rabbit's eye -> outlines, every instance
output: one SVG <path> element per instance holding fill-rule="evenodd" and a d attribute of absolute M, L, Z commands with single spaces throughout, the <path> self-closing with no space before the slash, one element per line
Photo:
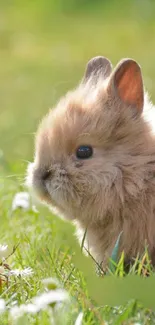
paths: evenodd
<path fill-rule="evenodd" d="M 87 159 L 91 157 L 93 153 L 93 150 L 91 146 L 83 145 L 81 147 L 80 145 L 77 149 L 76 154 L 77 158 L 82 159 Z"/>

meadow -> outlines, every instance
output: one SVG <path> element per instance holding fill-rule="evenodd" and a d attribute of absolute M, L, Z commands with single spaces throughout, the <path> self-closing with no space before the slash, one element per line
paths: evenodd
<path fill-rule="evenodd" d="M 138 61 L 142 68 L 146 88 L 150 94 L 152 101 L 155 101 L 155 44 L 154 40 L 155 30 L 155 1 L 119 1 L 114 0 L 108 1 L 44 0 L 10 1 L 0 1 L 0 222 L 0 245 L 8 245 L 8 255 L 5 255 L 7 248 L 0 246 L 0 299 L 4 299 L 6 306 L 2 305 L 4 301 L 0 300 L 0 325 L 16 324 L 21 325 L 33 324 L 37 325 L 60 324 L 66 325 L 131 324 L 155 324 L 155 314 L 154 273 L 151 267 L 146 253 L 143 259 L 138 265 L 138 272 L 133 268 L 128 276 L 122 279 L 124 272 L 122 260 L 115 269 L 115 275 L 110 274 L 105 277 L 102 273 L 98 276 L 91 258 L 87 258 L 82 255 L 74 237 L 74 227 L 68 223 L 51 214 L 48 209 L 38 206 L 36 211 L 31 205 L 27 211 L 22 209 L 12 210 L 12 204 L 15 194 L 21 191 L 25 191 L 24 180 L 28 161 L 32 161 L 34 148 L 34 136 L 39 122 L 46 112 L 56 104 L 59 98 L 76 85 L 82 77 L 86 63 L 92 56 L 103 55 L 109 58 L 114 66 L 122 57 L 131 57 Z M 53 299 L 43 303 L 45 296 L 52 288 Z M 39 306 L 34 300 L 36 296 L 42 299 Z M 151 275 L 148 279 L 144 279 L 148 271 Z M 142 270 L 144 277 L 140 276 Z M 50 280 L 42 282 L 49 277 Z M 3 252 L 6 259 L 3 259 Z"/>

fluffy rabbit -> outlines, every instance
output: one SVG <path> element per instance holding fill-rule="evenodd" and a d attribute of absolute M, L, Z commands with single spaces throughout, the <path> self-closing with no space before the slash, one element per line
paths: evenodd
<path fill-rule="evenodd" d="M 123 59 L 112 72 L 111 62 L 103 57 L 95 57 L 88 62 L 83 80 L 77 88 L 62 98 L 56 107 L 49 112 L 40 125 L 36 138 L 36 146 L 34 162 L 28 166 L 27 177 L 27 182 L 35 191 L 41 200 L 52 207 L 56 207 L 59 214 L 76 223 L 78 236 L 81 241 L 86 230 L 85 245 L 96 260 L 104 266 L 112 251 L 119 234 L 122 232 L 120 243 L 120 252 L 124 251 L 126 260 L 130 260 L 143 252 L 146 244 L 153 263 L 155 265 L 155 138 L 152 121 L 153 117 L 153 108 L 146 95 L 144 96 L 142 73 L 139 66 L 133 59 Z"/>

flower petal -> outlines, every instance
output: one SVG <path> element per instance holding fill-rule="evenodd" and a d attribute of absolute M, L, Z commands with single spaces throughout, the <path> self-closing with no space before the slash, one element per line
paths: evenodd
<path fill-rule="evenodd" d="M 75 325 L 82 325 L 83 316 L 83 312 L 80 312 L 75 322 Z"/>

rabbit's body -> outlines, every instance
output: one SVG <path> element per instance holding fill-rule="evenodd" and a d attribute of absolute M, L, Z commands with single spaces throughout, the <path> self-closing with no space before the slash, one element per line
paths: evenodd
<path fill-rule="evenodd" d="M 124 250 L 126 259 L 130 259 L 144 252 L 146 244 L 154 264 L 155 262 L 154 250 L 155 246 L 155 137 L 149 116 L 151 116 L 153 109 L 146 97 L 144 104 L 143 84 L 139 66 L 133 60 L 124 60 L 111 74 L 111 66 L 109 60 L 102 58 L 96 58 L 89 62 L 84 80 L 76 90 L 67 94 L 65 98 L 59 102 L 58 106 L 47 115 L 41 124 L 36 138 L 36 151 L 34 163 L 29 166 L 28 175 L 28 183 L 33 186 L 35 190 L 43 201 L 54 207 L 67 218 L 75 222 L 78 229 L 77 233 L 81 241 L 86 230 L 85 245 L 94 258 L 100 263 L 106 264 L 107 258 L 111 253 L 119 234 L 123 231 L 120 242 L 120 251 Z"/>

